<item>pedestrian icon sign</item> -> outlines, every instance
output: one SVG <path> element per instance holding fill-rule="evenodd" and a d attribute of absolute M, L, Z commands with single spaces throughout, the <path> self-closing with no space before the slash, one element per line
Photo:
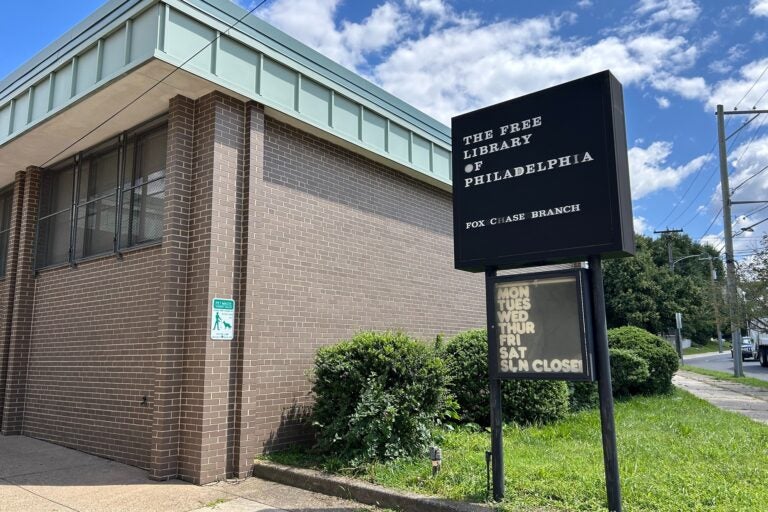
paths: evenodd
<path fill-rule="evenodd" d="M 226 299 L 214 298 L 212 302 L 211 327 L 211 340 L 221 340 L 230 341 L 234 339 L 234 327 L 235 305 L 234 300 Z"/>

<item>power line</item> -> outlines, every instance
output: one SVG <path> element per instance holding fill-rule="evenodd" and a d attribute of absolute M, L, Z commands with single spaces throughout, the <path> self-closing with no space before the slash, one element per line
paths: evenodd
<path fill-rule="evenodd" d="M 710 229 L 711 229 L 721 213 L 723 209 L 722 206 L 721 207 L 715 215 L 707 228 L 702 234 L 700 238 L 701 239 L 702 239 L 708 234 Z"/>
<path fill-rule="evenodd" d="M 758 99 L 753 107 L 754 108 L 758 107 L 757 106 L 762 100 L 768 93 L 768 88 L 766 88 L 766 89 L 763 93 Z"/>
<path fill-rule="evenodd" d="M 703 164 L 695 173 L 693 179 L 689 180 L 687 188 L 679 198 L 677 203 L 673 207 L 661 221 L 659 224 L 665 224 L 669 218 L 674 212 L 682 203 L 686 196 L 693 186 L 698 179 L 705 167 Z M 689 202 L 689 206 L 680 213 L 671 223 L 675 223 L 690 206 Z M 713 144 L 712 148 L 708 151 L 707 155 L 713 154 L 717 143 L 717 140 Z"/>
<path fill-rule="evenodd" d="M 768 70 L 768 66 L 767 64 L 765 68 L 755 81 L 749 89 L 734 107 L 734 110 L 737 110 L 740 104 L 754 88 L 760 80 L 765 74 Z"/>
<path fill-rule="evenodd" d="M 82 136 L 44 162 L 41 167 L 45 167 L 61 155 L 89 136 L 136 103 L 142 98 L 157 87 L 217 41 L 221 36 L 229 33 L 229 31 L 239 24 L 256 10 L 270 0 L 262 0 L 233 23 L 227 26 L 226 30 L 222 32 L 218 32 L 214 38 L 187 59 L 177 66 L 163 77 L 135 98 L 112 114 L 102 122 L 97 125 Z"/>
<path fill-rule="evenodd" d="M 766 166 L 744 180 L 738 185 L 731 190 L 731 193 L 733 193 L 750 180 L 759 175 L 765 171 L 768 170 L 768 165 L 766 165 Z"/>
<path fill-rule="evenodd" d="M 660 222 L 659 224 L 664 224 L 681 204 L 696 182 L 701 175 L 705 167 L 701 166 L 696 172 L 692 180 L 689 181 L 686 189 L 672 208 Z M 709 183 L 716 175 L 714 172 L 704 183 L 703 187 L 699 189 L 694 197 L 687 205 L 670 223 L 674 224 L 693 206 L 703 191 L 706 190 Z M 750 119 L 744 123 L 726 138 L 726 140 L 736 135 L 728 151 L 734 147 L 740 135 L 741 130 L 757 118 L 760 114 L 756 114 Z M 752 137 L 745 147 L 742 156 L 757 136 L 757 131 Z M 706 154 L 708 155 L 713 154 L 717 143 L 717 139 L 711 148 Z M 691 223 L 698 216 L 694 216 L 682 226 L 684 227 Z M 765 124 L 764 120 L 760 126 L 759 131 Z M 726 128 L 729 120 L 729 117 L 726 121 Z M 712 171 L 716 171 L 713 167 Z"/>
<path fill-rule="evenodd" d="M 743 157 L 747 150 L 756 139 L 760 132 L 765 126 L 765 117 L 756 129 L 749 141 L 745 146 L 741 154 L 737 159 L 738 161 Z"/>
<path fill-rule="evenodd" d="M 717 174 L 712 174 L 702 186 L 686 208 L 680 213 L 677 218 L 678 218 L 687 211 L 690 207 L 694 205 L 697 200 L 701 195 L 708 187 L 713 178 L 717 177 Z M 682 224 L 684 228 L 693 222 L 698 216 L 698 211 L 686 222 Z M 715 197 L 711 197 L 709 202 L 707 206 L 712 205 L 716 199 Z"/>

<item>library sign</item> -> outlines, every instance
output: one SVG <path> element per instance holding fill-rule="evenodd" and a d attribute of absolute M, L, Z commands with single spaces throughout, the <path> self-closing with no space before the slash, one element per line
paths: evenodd
<path fill-rule="evenodd" d="M 589 297 L 584 270 L 573 270 L 498 277 L 492 278 L 492 289 L 494 305 L 491 331 L 497 334 L 489 337 L 491 355 L 490 378 L 573 380 L 592 380 L 594 375 L 591 340 L 591 333 L 586 332 L 591 324 L 585 321 L 585 298 Z"/>
<path fill-rule="evenodd" d="M 635 254 L 621 84 L 606 71 L 455 117 L 452 121 L 452 158 L 455 268 L 477 272 L 489 267 L 501 269 L 519 266 L 584 260 L 589 254 L 613 257 Z"/>
<path fill-rule="evenodd" d="M 598 380 L 608 510 L 622 511 L 602 276 L 602 258 L 629 256 L 635 252 L 622 91 L 620 83 L 607 71 L 452 118 L 452 159 L 454 235 L 454 266 L 462 271 L 485 271 L 486 285 L 493 497 L 498 502 L 504 495 L 501 379 Z M 498 277 L 497 271 L 510 268 L 589 260 L 589 268 Z"/>

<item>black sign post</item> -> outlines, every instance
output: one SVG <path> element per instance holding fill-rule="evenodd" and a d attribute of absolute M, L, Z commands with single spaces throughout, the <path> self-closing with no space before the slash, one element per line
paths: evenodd
<path fill-rule="evenodd" d="M 493 496 L 498 502 L 504 495 L 501 398 L 500 379 L 537 378 L 598 381 L 606 481 L 609 510 L 621 512 L 621 500 L 601 264 L 602 258 L 632 256 L 635 250 L 621 84 L 607 71 L 453 118 L 453 192 L 455 268 L 473 272 L 485 271 L 488 321 Z M 589 260 L 589 272 L 575 271 L 497 278 L 497 271 L 509 268 Z"/>
<path fill-rule="evenodd" d="M 601 422 L 601 427 L 607 495 L 610 512 L 621 512 L 622 508 L 621 492 L 614 415 L 614 408 L 610 364 L 602 270 L 600 256 L 591 256 L 589 260 L 590 280 L 592 292 L 593 312 L 593 318 L 595 333 L 595 356 L 597 369 Z"/>

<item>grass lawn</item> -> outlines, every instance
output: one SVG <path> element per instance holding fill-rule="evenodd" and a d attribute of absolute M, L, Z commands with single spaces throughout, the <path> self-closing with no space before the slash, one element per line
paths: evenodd
<path fill-rule="evenodd" d="M 723 412 L 679 389 L 671 396 L 639 398 L 616 403 L 615 411 L 624 511 L 632 512 L 726 511 L 730 512 L 766 510 L 768 506 L 762 487 L 768 479 L 768 428 L 739 415 Z M 506 427 L 504 433 L 506 496 L 498 510 L 509 511 L 541 510 L 562 511 L 591 511 L 606 510 L 599 411 L 586 411 L 553 425 L 527 428 Z M 403 461 L 369 467 L 361 477 L 385 486 L 459 500 L 484 501 L 486 491 L 485 451 L 490 447 L 489 433 L 461 429 L 443 434 L 443 471 L 432 479 L 429 460 Z M 280 463 L 328 469 L 328 463 L 299 452 L 272 454 L 269 459 Z"/>
<path fill-rule="evenodd" d="M 734 382 L 761 388 L 768 389 L 768 381 L 763 380 L 751 377 L 734 377 L 732 373 L 699 368 L 687 365 L 683 365 L 681 369 L 691 372 L 711 377 L 718 380 Z"/>
<path fill-rule="evenodd" d="M 719 346 L 717 341 L 711 341 L 704 345 L 700 345 L 692 344 L 692 346 L 688 348 L 683 349 L 683 355 L 691 355 L 703 353 L 714 352 L 718 352 Z M 726 352 L 730 350 L 730 343 L 725 341 L 723 343 L 723 351 Z"/>

